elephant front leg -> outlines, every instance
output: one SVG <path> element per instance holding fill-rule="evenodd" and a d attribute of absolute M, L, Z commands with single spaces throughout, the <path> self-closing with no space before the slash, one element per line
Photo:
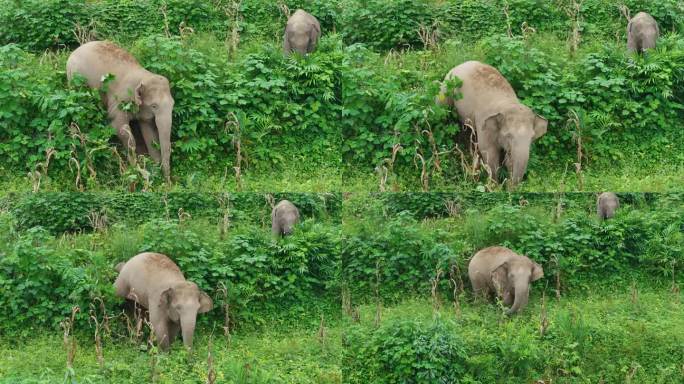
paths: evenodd
<path fill-rule="evenodd" d="M 113 119 L 112 124 L 114 128 L 119 139 L 123 145 L 127 152 L 127 159 L 131 165 L 136 165 L 136 142 L 132 130 L 130 126 L 130 121 L 127 116 L 118 115 Z"/>
<path fill-rule="evenodd" d="M 161 157 L 160 152 L 157 148 L 159 144 L 157 131 L 153 123 L 149 121 L 139 121 L 139 123 L 144 141 L 148 152 L 154 161 L 158 163 L 161 161 Z"/>
<path fill-rule="evenodd" d="M 180 331 L 180 324 L 172 321 L 169 321 L 167 325 L 169 343 L 172 344 L 178 336 L 178 335 Z"/>
<path fill-rule="evenodd" d="M 510 307 L 513 304 L 514 300 L 514 295 L 511 290 L 505 290 L 503 293 L 502 301 L 503 303 L 506 307 Z"/>
<path fill-rule="evenodd" d="M 500 152 L 498 148 L 489 147 L 491 148 L 481 148 L 480 151 L 482 155 L 484 161 L 487 167 L 487 171 L 490 178 L 491 179 L 496 181 L 498 172 L 500 165 Z"/>

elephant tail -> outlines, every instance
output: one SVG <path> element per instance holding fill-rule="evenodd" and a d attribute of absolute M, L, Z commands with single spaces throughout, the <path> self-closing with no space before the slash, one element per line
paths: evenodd
<path fill-rule="evenodd" d="M 118 272 L 122 272 L 121 271 L 125 264 L 125 262 L 121 262 L 119 263 L 115 266 L 115 270 Z"/>

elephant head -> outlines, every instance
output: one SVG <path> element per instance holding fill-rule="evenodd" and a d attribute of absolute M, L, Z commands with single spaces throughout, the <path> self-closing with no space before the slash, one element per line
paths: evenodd
<path fill-rule="evenodd" d="M 485 122 L 485 127 L 494 127 L 499 146 L 504 149 L 506 156 L 506 166 L 510 174 L 511 180 L 513 184 L 519 183 L 522 179 L 525 173 L 529 158 L 530 147 L 533 140 L 538 139 L 546 133 L 548 124 L 547 120 L 542 117 L 535 114 L 531 109 L 524 105 L 517 103 L 513 103 L 504 107 L 500 112 L 488 117 Z"/>
<path fill-rule="evenodd" d="M 302 55 L 306 55 L 308 52 L 312 52 L 315 46 L 317 32 L 313 25 L 305 24 L 295 24 L 286 30 L 285 43 L 285 49 L 287 53 L 295 51 Z"/>
<path fill-rule="evenodd" d="M 158 132 L 161 157 L 161 164 L 164 175 L 168 180 L 170 174 L 170 149 L 172 122 L 172 115 L 174 104 L 174 100 L 171 94 L 169 82 L 165 77 L 159 75 L 151 74 L 143 78 L 135 88 L 135 101 L 139 108 L 139 115 L 144 118 L 151 119 L 153 118 Z"/>
<path fill-rule="evenodd" d="M 491 278 L 498 295 L 503 298 L 504 304 L 508 305 L 512 299 L 513 302 L 511 307 L 507 312 L 508 315 L 516 313 L 525 307 L 528 301 L 530 283 L 544 277 L 543 268 L 538 264 L 525 257 L 510 259 L 505 261 L 491 272 Z"/>
<path fill-rule="evenodd" d="M 209 296 L 198 288 L 196 284 L 188 281 L 185 281 L 163 291 L 161 295 L 159 305 L 162 310 L 166 311 L 170 320 L 180 324 L 184 344 L 188 349 L 192 348 L 194 330 L 195 330 L 196 317 L 198 313 L 205 313 L 213 308 L 213 301 Z"/>

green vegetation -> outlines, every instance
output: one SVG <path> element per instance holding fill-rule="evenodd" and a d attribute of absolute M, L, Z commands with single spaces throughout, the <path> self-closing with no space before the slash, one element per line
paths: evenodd
<path fill-rule="evenodd" d="M 0 22 L 13 27 L 0 31 L 0 171 L 4 188 L 19 190 L 191 190 L 190 179 L 200 180 L 205 189 L 259 191 L 288 190 L 321 192 L 333 190 L 501 190 L 473 168 L 468 138 L 450 112 L 433 104 L 439 83 L 450 68 L 467 60 L 480 60 L 496 66 L 515 88 L 522 101 L 550 120 L 549 132 L 534 145 L 523 190 L 536 191 L 612 189 L 626 191 L 675 191 L 684 177 L 684 70 L 684 47 L 679 33 L 684 23 L 684 8 L 680 1 L 584 0 L 577 11 L 572 0 L 472 0 L 459 2 L 391 0 L 285 0 L 276 2 L 263 0 L 144 0 L 71 0 L 29 1 L 0 0 Z M 170 78 L 175 99 L 172 167 L 173 185 L 164 187 L 157 166 L 148 160 L 133 168 L 120 160 L 121 149 L 112 134 L 96 94 L 77 82 L 68 86 L 64 72 L 65 59 L 78 42 L 94 38 L 114 40 L 132 52 L 149 69 Z M 303 7 L 320 19 L 324 33 L 317 52 L 305 58 L 282 58 L 281 43 L 285 11 Z M 659 21 L 662 33 L 659 48 L 642 57 L 625 53 L 625 10 L 647 10 Z"/>
<path fill-rule="evenodd" d="M 681 194 L 620 193 L 621 206 L 615 218 L 600 223 L 595 216 L 595 194 L 474 193 L 352 194 L 344 198 L 334 194 L 284 194 L 274 195 L 173 193 L 165 194 L 42 193 L 6 195 L 0 215 L 0 305 L 10 310 L 0 313 L 4 350 L 11 351 L 3 362 L 1 374 L 34 382 L 47 382 L 62 374 L 70 343 L 60 349 L 57 336 L 76 305 L 72 334 L 79 351 L 66 376 L 102 382 L 115 377 L 127 382 L 140 382 L 133 373 L 154 364 L 160 383 L 179 376 L 192 382 L 206 381 L 208 336 L 213 334 L 215 372 L 234 382 L 362 382 L 365 376 L 380 382 L 429 382 L 439 377 L 475 383 L 554 379 L 567 383 L 649 377 L 648 382 L 668 382 L 682 374 L 681 327 L 680 288 L 683 283 L 684 203 Z M 146 328 L 140 334 L 123 318 L 121 301 L 113 296 L 114 264 L 146 249 L 171 255 L 187 276 L 213 297 L 215 309 L 199 317 L 198 344 L 193 363 L 187 364 L 180 342 L 168 356 L 148 347 Z M 534 284 L 531 303 L 521 315 L 507 320 L 497 305 L 472 303 L 467 274 L 467 259 L 478 249 L 495 244 L 505 245 L 542 263 L 546 276 Z M 269 202 L 288 197 L 301 207 L 304 220 L 293 236 L 278 241 L 270 238 Z M 26 354 L 45 353 L 46 361 L 24 375 Z M 99 342 L 94 339 L 95 319 L 109 328 Z M 103 345 L 104 369 L 98 364 L 96 346 Z M 636 336 L 636 328 L 650 337 L 647 341 Z M 548 328 L 539 334 L 540 315 Z M 431 305 L 440 314 L 430 321 Z M 600 361 L 610 363 L 601 370 Z"/>
<path fill-rule="evenodd" d="M 549 120 L 549 132 L 534 144 L 523 190 L 535 191 L 615 189 L 625 191 L 643 190 L 660 191 L 677 190 L 682 180 L 684 138 L 682 131 L 684 92 L 684 47 L 680 34 L 670 33 L 660 39 L 658 49 L 643 57 L 627 54 L 625 46 L 625 22 L 615 4 L 604 4 L 604 19 L 591 21 L 589 9 L 583 8 L 579 29 L 581 38 L 575 50 L 571 42 L 559 44 L 570 30 L 568 15 L 544 11 L 544 7 L 554 7 L 553 2 L 521 1 L 509 2 L 512 32 L 506 35 L 504 22 L 498 24 L 500 34 L 474 34 L 462 29 L 450 29 L 449 18 L 455 14 L 436 12 L 421 26 L 428 32 L 419 43 L 392 39 L 404 35 L 417 40 L 419 25 L 407 23 L 385 8 L 386 1 L 373 1 L 360 13 L 372 13 L 358 23 L 391 41 L 381 48 L 400 47 L 410 43 L 414 49 L 404 51 L 376 52 L 360 44 L 348 48 L 348 59 L 358 70 L 344 79 L 345 118 L 343 156 L 345 163 L 344 180 L 354 190 L 444 190 L 501 189 L 488 183 L 472 165 L 469 132 L 462 132 L 458 121 L 434 103 L 439 83 L 450 69 L 468 60 L 478 60 L 494 66 L 508 79 L 522 102 Z M 472 21 L 468 25 L 480 31 L 496 15 L 504 16 L 500 2 L 459 2 Z M 672 2 L 669 15 L 676 15 L 667 31 L 675 30 L 684 18 L 684 9 Z M 424 2 L 395 2 L 416 12 L 428 9 Z M 464 4 L 491 4 L 495 9 L 473 10 Z M 611 34 L 593 27 L 615 26 Z M 358 36 L 363 36 L 365 29 L 359 24 Z M 524 25 L 516 19 L 525 14 Z M 402 34 L 394 30 L 406 25 Z M 548 18 L 556 18 L 557 23 L 549 23 Z M 643 176 L 658 174 L 644 181 Z M 447 8 L 452 3 L 440 2 Z"/>
<path fill-rule="evenodd" d="M 599 223 L 595 211 L 595 194 L 412 193 L 388 193 L 375 195 L 356 194 L 344 203 L 342 252 L 343 308 L 355 323 L 344 332 L 342 370 L 347 383 L 413 383 L 527 383 L 539 381 L 565 383 L 613 382 L 667 383 L 683 380 L 684 341 L 681 286 L 684 282 L 682 270 L 684 242 L 684 201 L 681 194 L 620 194 L 621 208 L 613 219 Z M 479 249 L 493 245 L 504 245 L 541 263 L 544 269 L 544 278 L 532 284 L 531 304 L 521 314 L 508 318 L 499 303 L 474 304 L 467 274 L 468 259 Z"/>
<path fill-rule="evenodd" d="M 311 324 L 302 324 L 296 329 L 265 329 L 251 334 L 215 335 L 212 340 L 211 357 L 211 367 L 208 361 L 208 336 L 200 334 L 194 344 L 194 352 L 191 358 L 179 343 L 169 353 L 158 354 L 147 346 L 145 342 L 117 341 L 117 335 L 103 335 L 103 360 L 99 361 L 91 331 L 78 333 L 75 337 L 77 344 L 71 374 L 66 382 L 137 384 L 155 382 L 160 384 L 185 383 L 207 383 L 211 371 L 215 376 L 215 383 L 246 384 L 289 383 L 342 383 L 339 362 L 341 354 L 340 335 L 342 328 L 337 324 L 324 323 L 322 328 L 313 316 Z M 65 381 L 65 348 L 59 330 L 52 335 L 39 336 L 28 343 L 14 343 L 0 342 L 0 349 L 3 359 L 0 369 L 0 383 L 45 384 Z M 35 364 L 38 356 L 41 364 Z"/>
<path fill-rule="evenodd" d="M 681 308 L 684 259 L 684 2 L 673 0 L 0 0 L 0 51 L 0 308 L 0 384 L 7 383 L 510 383 L 671 383 L 684 381 L 684 312 Z M 64 67 L 69 54 L 84 41 L 110 39 L 132 53 L 145 68 L 169 78 L 174 99 L 170 184 L 164 182 L 159 166 L 143 155 L 130 165 L 108 121 L 99 96 L 78 77 L 68 84 Z M 470 59 L 492 64 L 509 80 L 522 102 L 549 120 L 549 131 L 533 144 L 525 180 L 514 190 L 488 180 L 474 160 L 475 142 L 449 110 L 434 103 L 444 76 L 453 67 Z M 157 351 L 148 322 L 114 294 L 115 265 L 145 250 L 167 254 L 214 301 L 214 309 L 198 316 L 193 353 L 176 341 L 168 354 Z M 532 285 L 529 305 L 519 315 L 507 317 L 500 302 L 474 303 L 467 274 L 468 260 L 479 248 L 503 245 L 542 264 L 545 276 Z M 288 13 L 302 7 L 319 19 L 323 32 L 315 52 L 305 57 L 282 55 L 282 36 Z M 626 52 L 626 15 L 649 11 L 661 26 L 658 48 L 640 56 Z M 294 202 L 303 216 L 292 237 L 274 238 L 270 232 L 272 206 L 282 198 Z M 596 216 L 596 192 L 617 191 L 621 205 L 614 218 L 600 222 Z"/>
<path fill-rule="evenodd" d="M 352 301 L 365 301 L 379 297 L 393 302 L 409 295 L 430 292 L 431 281 L 439 269 L 444 277 L 437 288 L 447 292 L 453 291 L 452 280 L 468 283 L 467 262 L 477 250 L 494 245 L 506 246 L 539 262 L 544 267 L 545 277 L 538 283 L 564 292 L 584 289 L 599 284 L 625 285 L 635 280 L 662 285 L 674 285 L 684 281 L 682 252 L 684 248 L 684 207 L 681 194 L 665 195 L 620 194 L 622 205 L 615 218 L 601 223 L 596 217 L 595 194 L 571 194 L 562 197 L 544 194 L 431 194 L 383 194 L 374 199 L 360 197 L 356 203 L 345 204 L 346 215 L 344 221 L 342 256 L 343 278 Z"/>
<path fill-rule="evenodd" d="M 225 321 L 225 304 L 230 306 L 231 327 L 257 328 L 273 321 L 295 323 L 295 319 L 287 319 L 292 314 L 329 308 L 336 295 L 339 272 L 339 201 L 334 195 L 285 195 L 300 205 L 303 221 L 293 236 L 277 241 L 270 236 L 270 201 L 259 195 L 203 195 L 123 194 L 115 195 L 63 193 L 20 196 L 10 201 L 0 217 L 0 271 L 0 303 L 9 310 L 0 315 L 2 334 L 27 336 L 44 327 L 56 327 L 78 305 L 83 311 L 75 318 L 80 327 L 88 321 L 88 306 L 103 299 L 105 312 L 112 316 L 120 305 L 114 294 L 112 284 L 116 274 L 112 266 L 141 252 L 153 251 L 168 254 L 188 277 L 214 298 L 217 309 L 199 320 L 206 324 Z"/>
<path fill-rule="evenodd" d="M 349 328 L 345 335 L 342 369 L 346 382 L 353 383 L 377 382 L 428 383 L 442 382 L 457 383 L 526 383 L 536 382 L 571 383 L 679 383 L 684 376 L 683 363 L 684 323 L 681 292 L 671 292 L 667 289 L 652 289 L 635 286 L 594 291 L 576 295 L 562 296 L 557 300 L 547 293 L 544 302 L 540 293 L 533 294 L 530 306 L 519 316 L 507 319 L 496 306 L 474 304 L 467 298 L 460 298 L 458 302 L 439 298 L 439 306 L 424 299 L 407 300 L 401 304 L 381 309 L 379 317 L 376 305 L 359 306 L 359 323 Z"/>
<path fill-rule="evenodd" d="M 263 8 L 267 2 L 246 2 L 237 11 L 232 8 L 233 1 L 101 1 L 91 2 L 68 0 L 18 2 L 2 0 L 0 21 L 15 25 L 0 36 L 0 65 L 0 100 L 3 106 L 0 115 L 0 174 L 8 175 L 16 189 L 69 190 L 140 190 L 159 189 L 161 178 L 158 167 L 148 159 L 134 167 L 122 161 L 124 151 L 116 145 L 97 92 L 89 90 L 80 80 L 69 86 L 65 74 L 65 63 L 70 51 L 62 50 L 34 53 L 30 51 L 78 46 L 72 31 L 76 22 L 90 35 L 81 39 L 111 39 L 128 48 L 146 69 L 165 76 L 171 81 L 174 100 L 173 152 L 172 162 L 174 181 L 182 185 L 189 178 L 211 180 L 209 189 L 268 191 L 295 185 L 299 191 L 327 191 L 339 189 L 341 133 L 338 127 L 342 109 L 341 82 L 343 48 L 340 37 L 329 30 L 319 44 L 317 54 L 306 58 L 283 58 L 280 38 L 285 18 L 275 3 L 265 8 L 258 25 L 269 23 L 269 35 L 263 28 L 253 34 L 243 29 L 252 21 L 251 10 Z M 29 183 L 16 177 L 29 173 Z M 231 25 L 229 20 L 241 20 L 239 24 Z M 325 17 L 325 6 L 321 6 L 321 16 Z"/>

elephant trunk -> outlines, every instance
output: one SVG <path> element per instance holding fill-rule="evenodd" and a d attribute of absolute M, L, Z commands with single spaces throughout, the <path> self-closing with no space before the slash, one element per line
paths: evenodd
<path fill-rule="evenodd" d="M 528 282 L 524 281 L 522 282 L 516 282 L 514 286 L 515 293 L 515 297 L 514 302 L 511 308 L 507 312 L 507 314 L 514 314 L 525 308 L 528 302 L 529 294 L 529 286 Z"/>
<path fill-rule="evenodd" d="M 196 322 L 196 313 L 193 313 L 181 316 L 181 327 L 183 342 L 187 349 L 191 349 L 193 342 L 193 338 Z"/>
<path fill-rule="evenodd" d="M 159 136 L 159 140 L 161 156 L 161 165 L 164 176 L 168 182 L 170 178 L 170 157 L 171 145 L 172 113 L 170 109 L 168 112 L 161 113 L 155 117 L 155 121 Z"/>
<path fill-rule="evenodd" d="M 530 142 L 520 142 L 514 144 L 511 151 L 508 155 L 510 156 L 509 163 L 509 172 L 511 176 L 511 180 L 513 184 L 518 184 L 522 180 L 526 170 L 529 158 Z"/>

